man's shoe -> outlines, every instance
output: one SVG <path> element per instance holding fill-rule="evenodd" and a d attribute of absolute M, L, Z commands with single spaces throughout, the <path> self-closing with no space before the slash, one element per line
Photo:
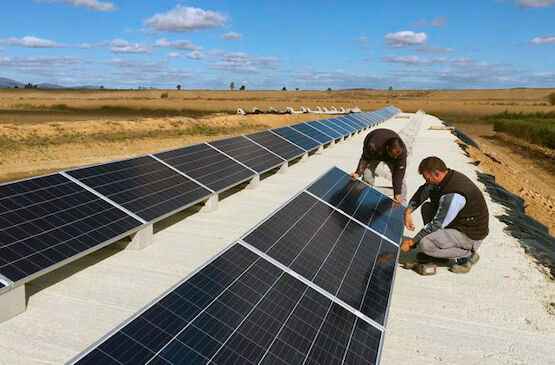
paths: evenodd
<path fill-rule="evenodd" d="M 473 251 L 471 255 L 471 256 L 463 258 L 457 259 L 456 258 L 456 263 L 451 266 L 450 271 L 454 273 L 468 273 L 473 265 L 479 260 L 479 255 L 475 252 Z"/>
<path fill-rule="evenodd" d="M 477 252 L 473 251 L 472 252 L 472 256 L 471 260 L 473 264 L 473 265 L 477 264 L 480 258 L 479 254 Z"/>

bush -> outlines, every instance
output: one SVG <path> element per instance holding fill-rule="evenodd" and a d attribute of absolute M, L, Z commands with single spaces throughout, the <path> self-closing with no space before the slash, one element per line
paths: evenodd
<path fill-rule="evenodd" d="M 555 92 L 553 92 L 549 94 L 548 97 L 549 102 L 551 105 L 555 105 Z"/>
<path fill-rule="evenodd" d="M 162 93 L 160 97 L 163 99 L 164 99 L 168 98 L 168 94 L 169 93 L 166 92 Z"/>
<path fill-rule="evenodd" d="M 555 112 L 543 113 L 531 113 L 529 114 L 504 112 L 496 115 L 486 117 L 486 119 L 493 120 L 494 126 L 494 131 L 502 132 L 515 137 L 524 139 L 532 143 L 555 149 Z"/>

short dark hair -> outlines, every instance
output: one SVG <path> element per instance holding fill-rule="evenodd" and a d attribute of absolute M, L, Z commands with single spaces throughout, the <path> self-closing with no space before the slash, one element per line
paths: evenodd
<path fill-rule="evenodd" d="M 404 144 L 402 140 L 400 138 L 394 137 L 389 139 L 388 139 L 385 144 L 386 148 L 390 150 L 392 150 L 398 148 L 404 148 Z"/>
<path fill-rule="evenodd" d="M 428 157 L 421 161 L 418 170 L 421 175 L 424 172 L 431 173 L 436 170 L 441 171 L 447 171 L 447 169 L 446 165 L 442 160 L 437 157 L 433 156 L 429 157 Z"/>

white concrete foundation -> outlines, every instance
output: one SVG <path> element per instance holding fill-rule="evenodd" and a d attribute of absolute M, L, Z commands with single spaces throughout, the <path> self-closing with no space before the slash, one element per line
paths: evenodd
<path fill-rule="evenodd" d="M 303 162 L 304 163 L 308 161 L 308 153 L 306 153 L 301 157 L 300 162 Z"/>
<path fill-rule="evenodd" d="M 323 145 L 321 146 L 316 150 L 315 154 L 319 155 L 323 153 L 324 147 Z"/>
<path fill-rule="evenodd" d="M 144 228 L 137 232 L 131 235 L 130 236 L 131 241 L 125 245 L 125 249 L 136 250 L 140 250 L 153 244 L 153 225 L 148 223 Z"/>
<path fill-rule="evenodd" d="M 204 205 L 200 210 L 200 212 L 205 213 L 211 213 L 215 211 L 218 208 L 219 198 L 218 194 L 214 194 L 210 196 L 210 197 L 204 204 Z"/>
<path fill-rule="evenodd" d="M 21 285 L 0 295 L 0 323 L 12 318 L 25 311 L 26 307 L 25 285 Z"/>
<path fill-rule="evenodd" d="M 285 162 L 279 169 L 278 173 L 283 174 L 287 173 L 288 167 L 288 162 Z"/>
<path fill-rule="evenodd" d="M 251 190 L 256 188 L 259 186 L 260 182 L 260 175 L 257 175 L 253 177 L 249 183 L 246 188 L 247 189 Z"/>

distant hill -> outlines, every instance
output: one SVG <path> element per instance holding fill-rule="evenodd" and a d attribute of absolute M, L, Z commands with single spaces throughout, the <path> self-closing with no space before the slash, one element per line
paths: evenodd
<path fill-rule="evenodd" d="M 44 89 L 59 89 L 64 88 L 66 87 L 50 83 L 39 83 L 41 84 L 37 84 L 37 88 Z"/>
<path fill-rule="evenodd" d="M 17 81 L 6 78 L 0 78 L 0 88 L 12 88 L 16 86 L 22 88 L 25 84 L 22 83 Z"/>

